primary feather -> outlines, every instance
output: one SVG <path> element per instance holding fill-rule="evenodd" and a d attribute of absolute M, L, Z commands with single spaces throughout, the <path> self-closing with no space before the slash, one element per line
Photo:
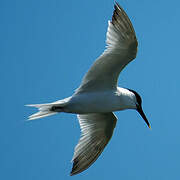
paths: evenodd
<path fill-rule="evenodd" d="M 138 45 L 134 29 L 127 15 L 117 2 L 114 7 L 114 13 L 113 11 L 112 21 L 108 21 L 108 26 L 106 38 L 107 48 L 104 52 L 95 62 L 89 70 L 84 77 L 80 86 L 77 91 L 77 92 L 81 92 L 98 90 L 104 90 L 116 88 L 119 74 L 126 65 L 136 57 L 137 49 L 137 45 Z"/>
<path fill-rule="evenodd" d="M 72 160 L 73 162 L 73 167 L 70 175 L 74 175 L 83 171 L 89 167 L 99 156 L 102 152 L 109 141 L 113 133 L 114 128 L 116 124 L 117 119 L 115 115 L 112 113 L 94 113 L 90 114 L 78 115 L 78 117 L 81 129 L 81 137 L 75 149 L 74 155 Z"/>

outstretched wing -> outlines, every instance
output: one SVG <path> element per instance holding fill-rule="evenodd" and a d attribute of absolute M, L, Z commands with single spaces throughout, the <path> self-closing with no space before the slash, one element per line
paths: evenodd
<path fill-rule="evenodd" d="M 79 173 L 83 171 L 89 167 L 98 158 L 111 138 L 117 120 L 116 116 L 112 113 L 101 113 L 103 114 L 98 113 L 94 113 L 92 114 L 88 114 L 78 115 L 78 117 L 81 129 L 81 137 L 75 149 L 74 155 L 72 160 L 73 162 L 73 167 L 70 175 L 74 175 Z"/>
<path fill-rule="evenodd" d="M 136 57 L 138 43 L 136 37 L 135 32 L 131 23 L 127 15 L 123 9 L 122 9 L 118 3 L 117 2 L 114 6 L 114 10 L 111 23 L 109 20 L 106 38 L 107 49 L 104 52 L 95 62 L 89 70 L 84 77 L 80 86 L 77 90 L 77 92 L 86 91 L 91 91 L 100 89 L 101 90 L 116 88 L 119 74 L 126 65 Z"/>

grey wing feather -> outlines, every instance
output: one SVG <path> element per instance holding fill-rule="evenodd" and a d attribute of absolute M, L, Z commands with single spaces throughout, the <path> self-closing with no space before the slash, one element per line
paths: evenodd
<path fill-rule="evenodd" d="M 94 89 L 98 90 L 99 89 L 103 89 L 101 90 L 116 88 L 119 74 L 126 65 L 136 57 L 137 49 L 137 45 L 138 45 L 134 29 L 133 28 L 132 24 L 124 10 L 122 9 L 118 3 L 116 3 L 114 7 L 114 10 L 111 23 L 109 20 L 108 24 L 108 28 L 106 38 L 107 49 L 104 52 L 95 62 L 89 70 L 84 77 L 80 86 L 77 90 L 77 92 L 88 91 L 93 91 Z"/>
<path fill-rule="evenodd" d="M 78 117 L 81 129 L 81 137 L 75 149 L 74 155 L 72 160 L 73 162 L 73 167 L 70 175 L 74 175 L 79 173 L 83 171 L 89 167 L 98 158 L 111 138 L 117 120 L 116 116 L 112 113 L 105 113 L 101 114 L 97 113 L 92 113 L 94 114 L 88 114 L 78 115 Z"/>

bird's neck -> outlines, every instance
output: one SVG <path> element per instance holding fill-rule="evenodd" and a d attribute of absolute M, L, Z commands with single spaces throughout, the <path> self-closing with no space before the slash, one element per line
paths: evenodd
<path fill-rule="evenodd" d="M 123 104 L 124 109 L 136 109 L 135 99 L 135 95 L 130 91 L 129 90 L 124 88 L 118 87 L 117 90 L 117 95 L 119 99 L 120 104 L 121 102 L 121 107 Z"/>

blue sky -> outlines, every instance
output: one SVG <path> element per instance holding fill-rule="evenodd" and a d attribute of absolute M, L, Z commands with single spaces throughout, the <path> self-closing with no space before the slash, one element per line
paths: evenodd
<path fill-rule="evenodd" d="M 164 0 L 148 1 L 142 0 L 136 1 L 124 0 L 118 1 L 128 14 L 134 26 L 139 43 L 139 49 L 137 57 L 121 74 L 119 81 L 120 86 L 136 90 L 143 97 L 143 107 L 153 130 L 148 129 L 142 119 L 136 111 L 130 110 L 115 113 L 119 119 L 112 139 L 100 157 L 89 169 L 78 175 L 70 177 L 71 163 L 74 148 L 80 135 L 79 125 L 75 115 L 67 114 L 60 114 L 35 121 L 26 122 L 27 117 L 36 111 L 23 105 L 25 104 L 50 102 L 70 96 L 79 85 L 84 74 L 96 58 L 103 52 L 105 45 L 105 35 L 107 27 L 107 22 L 111 17 L 113 10 L 113 0 L 87 1 L 82 0 L 76 1 L 72 0 L 66 1 L 58 0 L 0 0 L 0 71 L 1 89 L 0 98 L 1 102 L 0 115 L 0 154 L 1 158 L 0 165 L 0 179 L 7 180 L 15 179 L 22 180 L 67 180 L 72 179 L 85 180 L 99 179 L 150 180 L 155 179 L 172 180 L 179 180 L 180 152 L 180 145 L 179 94 L 180 90 L 179 75 L 180 60 L 179 59 L 180 25 L 179 21 L 180 17 L 179 8 L 180 4 L 178 0 L 170 1 Z"/>

